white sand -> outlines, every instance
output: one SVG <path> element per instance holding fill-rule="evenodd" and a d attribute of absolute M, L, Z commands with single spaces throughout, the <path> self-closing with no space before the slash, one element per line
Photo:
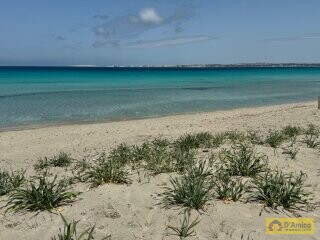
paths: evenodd
<path fill-rule="evenodd" d="M 208 131 L 212 133 L 235 129 L 241 131 L 249 129 L 261 130 L 263 132 L 290 124 L 294 125 L 305 126 L 310 123 L 320 126 L 320 113 L 315 102 L 295 104 L 202 113 L 172 116 L 159 118 L 116 122 L 57 126 L 25 130 L 0 132 L 0 167 L 14 170 L 22 168 L 27 169 L 28 174 L 34 174 L 32 165 L 36 162 L 39 157 L 51 156 L 61 151 L 70 152 L 75 159 L 81 159 L 86 156 L 94 156 L 103 151 L 107 151 L 123 142 L 130 144 L 138 144 L 151 139 L 160 135 L 172 139 L 188 132 L 199 132 Z M 156 204 L 160 202 L 157 193 L 161 193 L 164 185 L 168 185 L 169 174 L 163 174 L 150 178 L 150 183 L 145 178 L 141 184 L 136 181 L 137 176 L 131 176 L 134 180 L 131 185 L 105 185 L 88 190 L 88 186 L 76 186 L 85 193 L 80 194 L 80 199 L 71 206 L 65 206 L 62 213 L 69 219 L 81 220 L 80 227 L 96 224 L 96 233 L 97 239 L 110 234 L 112 239 L 179 239 L 172 236 L 166 236 L 166 225 L 177 225 L 177 215 L 182 209 L 175 209 L 165 210 Z M 298 212 L 304 217 L 314 217 L 316 224 L 316 234 L 308 236 L 265 236 L 265 217 L 286 217 L 285 213 L 263 212 L 260 217 L 261 204 L 239 202 L 227 204 L 216 200 L 207 208 L 205 213 L 200 216 L 201 222 L 196 228 L 197 235 L 191 239 L 241 239 L 242 234 L 246 240 L 250 233 L 250 239 L 320 239 L 320 169 L 320 150 L 310 149 L 301 144 L 296 161 L 288 160 L 280 151 L 275 157 L 272 148 L 259 146 L 257 150 L 268 155 L 271 167 L 281 169 L 286 172 L 302 170 L 308 174 L 308 190 L 312 191 L 315 209 L 309 212 Z M 4 217 L 4 208 L 0 212 L 0 239 L 16 240 L 29 239 L 39 240 L 49 239 L 63 225 L 60 216 L 44 212 L 36 216 L 32 213 L 20 214 L 7 213 Z M 197 216 L 198 212 L 193 212 L 193 217 Z M 1 197 L 0 200 L 6 200 L 6 197 Z"/>

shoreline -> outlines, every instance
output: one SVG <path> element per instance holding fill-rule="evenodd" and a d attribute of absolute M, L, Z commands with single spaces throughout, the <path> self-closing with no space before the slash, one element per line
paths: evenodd
<path fill-rule="evenodd" d="M 98 152 L 107 152 L 111 149 L 122 143 L 133 145 L 148 141 L 160 136 L 170 139 L 175 139 L 186 133 L 209 132 L 216 133 L 233 130 L 258 130 L 265 133 L 270 129 L 275 129 L 290 125 L 306 126 L 310 123 L 318 125 L 320 117 L 320 110 L 318 110 L 316 102 L 277 105 L 261 107 L 236 109 L 192 114 L 187 114 L 144 119 L 85 124 L 74 124 L 44 127 L 12 131 L 4 131 L 0 132 L 0 144 L 2 164 L 15 168 L 19 166 L 23 166 L 27 162 L 34 162 L 40 157 L 55 155 L 61 151 L 70 152 L 77 158 L 82 158 L 85 156 L 93 156 Z"/>
<path fill-rule="evenodd" d="M 50 128 L 54 127 L 73 126 L 91 125 L 100 124 L 113 123 L 122 122 L 129 122 L 141 120 L 158 119 L 174 117 L 181 116 L 185 116 L 203 114 L 210 114 L 222 112 L 237 111 L 235 110 L 243 111 L 252 109 L 256 109 L 278 107 L 288 107 L 294 105 L 299 106 L 303 104 L 316 104 L 316 101 L 298 101 L 300 102 L 288 103 L 283 103 L 267 105 L 256 106 L 246 107 L 239 107 L 224 109 L 220 109 L 209 111 L 189 112 L 169 114 L 167 115 L 158 115 L 132 118 L 128 118 L 110 119 L 111 120 L 104 119 L 93 121 L 95 120 L 88 120 L 70 121 L 62 122 L 48 123 L 30 124 L 15 126 L 4 127 L 0 127 L 0 133 L 8 132 L 12 132 L 37 129 Z"/>

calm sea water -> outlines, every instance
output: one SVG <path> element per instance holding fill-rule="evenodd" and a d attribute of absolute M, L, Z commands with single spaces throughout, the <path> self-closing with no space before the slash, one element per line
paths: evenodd
<path fill-rule="evenodd" d="M 196 112 L 285 103 L 315 100 L 320 93 L 320 68 L 232 68 L 210 69 L 138 69 L 78 68 L 12 68 L 0 67 L 0 128 L 39 124 L 52 124 L 69 122 L 111 120 L 139 118 L 190 112 Z"/>

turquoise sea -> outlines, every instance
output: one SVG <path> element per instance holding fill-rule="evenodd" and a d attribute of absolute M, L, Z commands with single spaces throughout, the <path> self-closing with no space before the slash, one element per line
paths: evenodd
<path fill-rule="evenodd" d="M 103 121 L 139 118 L 215 110 L 298 102 L 315 100 L 320 93 L 320 68 L 215 68 L 211 69 L 151 68 L 83 68 L 75 67 L 71 68 L 43 67 L 0 67 L 0 128 L 49 124 L 55 124 L 86 121 Z"/>

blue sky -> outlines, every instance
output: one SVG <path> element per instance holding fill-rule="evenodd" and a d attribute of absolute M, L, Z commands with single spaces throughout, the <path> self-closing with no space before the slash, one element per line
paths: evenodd
<path fill-rule="evenodd" d="M 113 65 L 170 64 L 215 63 L 272 62 L 320 62 L 320 0 L 211 0 L 91 0 L 0 0 L 0 65 L 96 65 L 100 66 Z"/>

